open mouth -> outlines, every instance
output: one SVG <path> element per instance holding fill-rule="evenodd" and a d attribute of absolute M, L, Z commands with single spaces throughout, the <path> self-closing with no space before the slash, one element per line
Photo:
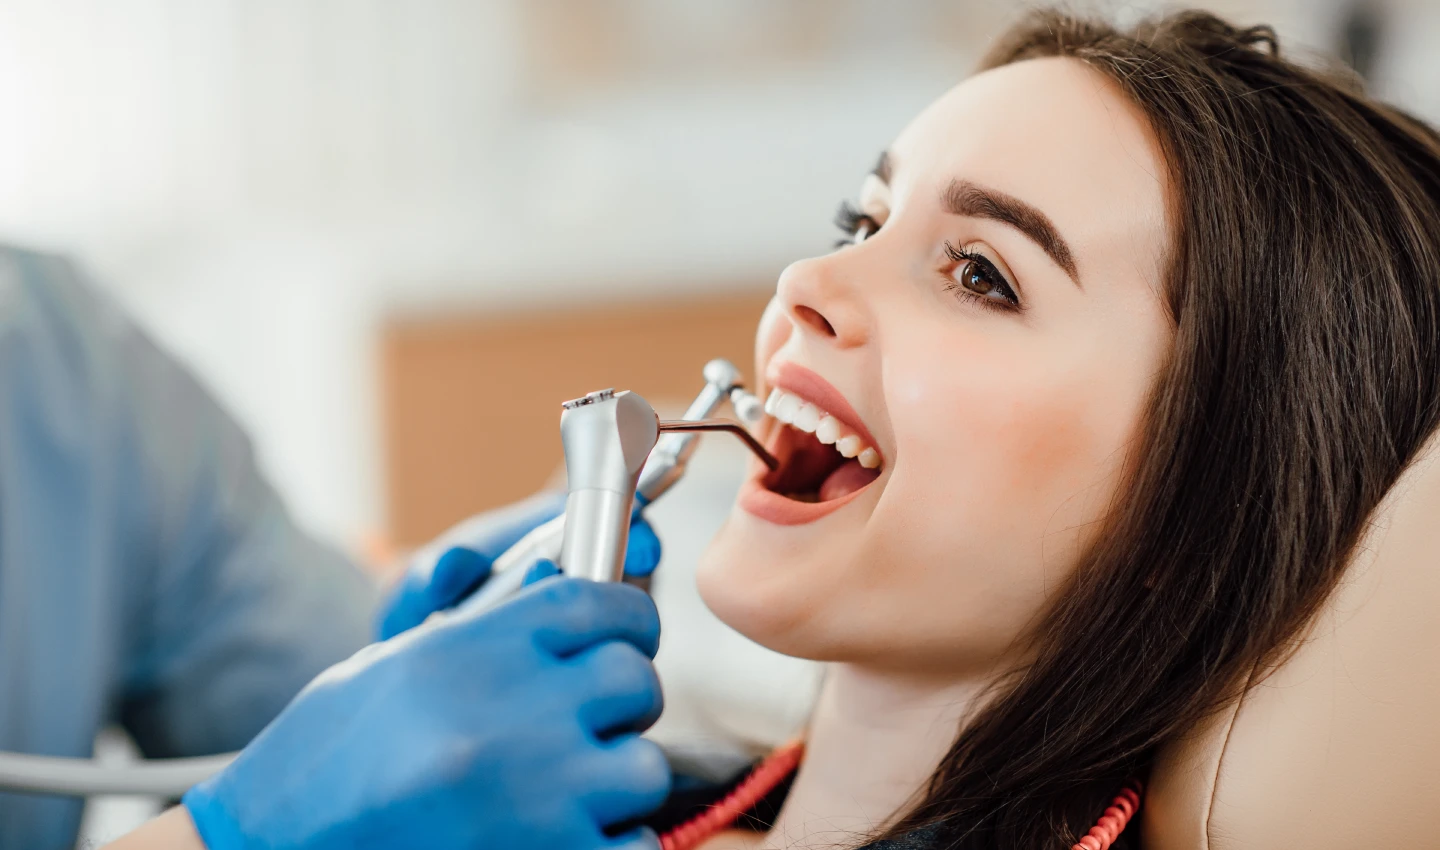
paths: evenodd
<path fill-rule="evenodd" d="M 857 430 L 816 405 L 784 390 L 774 389 L 764 407 L 779 425 L 768 447 L 780 462 L 779 468 L 763 477 L 760 483 L 766 490 L 797 502 L 820 503 L 843 499 L 861 490 L 879 477 L 883 466 L 882 455 Z"/>

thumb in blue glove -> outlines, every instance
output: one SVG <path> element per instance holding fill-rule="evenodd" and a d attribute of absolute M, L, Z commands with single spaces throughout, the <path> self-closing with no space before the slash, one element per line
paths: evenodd
<path fill-rule="evenodd" d="M 418 847 L 433 849 L 536 847 L 551 850 L 656 850 L 658 842 L 647 829 L 610 837 L 611 829 L 653 811 L 668 795 L 671 774 L 658 746 L 637 736 L 659 716 L 662 696 L 651 661 L 658 645 L 659 621 L 652 600 L 636 587 L 559 577 L 542 580 L 499 607 L 477 614 L 461 608 L 447 618 L 363 650 L 315 679 L 222 773 L 190 790 L 182 800 L 208 850 L 305 850 Z M 541 564 L 531 576 L 553 574 L 554 566 Z"/>
<path fill-rule="evenodd" d="M 472 517 L 451 529 L 415 556 L 404 574 L 382 603 L 377 614 L 377 637 L 384 641 L 421 623 L 433 613 L 452 608 L 484 584 L 496 559 L 532 530 L 564 512 L 565 492 L 550 492 L 537 495 L 519 503 Z M 651 575 L 660 561 L 661 544 L 652 527 L 642 518 L 638 502 L 633 514 L 625 566 L 627 576 Z"/>

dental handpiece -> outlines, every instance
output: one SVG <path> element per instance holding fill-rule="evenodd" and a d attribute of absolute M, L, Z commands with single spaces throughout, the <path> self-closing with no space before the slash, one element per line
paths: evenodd
<path fill-rule="evenodd" d="M 464 605 L 465 609 L 494 607 L 522 587 L 527 566 L 542 558 L 563 565 L 562 549 L 564 544 L 569 500 L 567 496 L 567 512 L 537 527 L 501 555 L 493 564 L 490 578 Z M 729 400 L 738 418 L 747 425 L 758 422 L 763 413 L 763 402 L 741 386 L 741 372 L 724 358 L 708 361 L 703 370 L 705 385 L 683 414 L 682 421 L 698 423 L 711 417 L 725 401 Z M 651 451 L 635 488 L 636 498 L 642 506 L 650 504 L 670 489 L 683 475 L 689 460 L 698 446 L 698 432 L 671 432 L 675 423 L 668 423 Z"/>
<path fill-rule="evenodd" d="M 641 472 L 660 435 L 659 419 L 652 407 L 636 393 L 606 389 L 563 403 L 561 427 L 568 486 L 562 542 L 558 565 L 567 575 L 599 581 L 618 581 L 622 579 L 631 513 Z"/>

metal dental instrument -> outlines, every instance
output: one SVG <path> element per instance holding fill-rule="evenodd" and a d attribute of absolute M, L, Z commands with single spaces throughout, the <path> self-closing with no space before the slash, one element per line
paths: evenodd
<path fill-rule="evenodd" d="M 779 468 L 779 460 L 768 452 L 748 430 L 734 421 L 723 419 L 705 419 L 696 421 L 678 420 L 668 420 L 659 422 L 659 432 L 665 433 L 720 431 L 730 432 L 739 437 L 754 454 L 772 471 Z"/>
<path fill-rule="evenodd" d="M 740 371 L 726 359 L 716 359 L 708 362 L 702 372 L 707 384 L 681 417 L 681 422 L 699 422 L 708 419 L 727 397 L 741 422 L 754 425 L 763 415 L 763 402 L 742 388 Z M 648 505 L 669 489 L 683 475 L 689 459 L 698 445 L 696 433 L 681 432 L 678 428 L 671 428 L 672 433 L 663 434 L 652 453 L 638 485 L 637 495 Z"/>
<path fill-rule="evenodd" d="M 494 562 L 490 579 L 462 605 L 467 610 L 490 607 L 509 597 L 523 585 L 525 568 L 541 559 L 553 561 L 568 571 L 562 554 L 569 503 L 567 497 L 567 512 L 534 529 Z M 683 414 L 681 422 L 697 423 L 708 420 L 727 399 L 742 422 L 755 423 L 763 416 L 763 402 L 742 387 L 740 370 L 727 360 L 715 359 L 705 364 L 703 371 L 705 385 Z M 689 460 L 698 445 L 699 431 L 716 429 L 683 430 L 665 427 L 649 454 L 634 490 L 635 498 L 643 506 L 651 503 L 670 489 L 683 475 Z M 571 466 L 567 450 L 567 474 L 574 476 L 576 467 Z M 627 523 L 624 532 L 628 539 Z"/>

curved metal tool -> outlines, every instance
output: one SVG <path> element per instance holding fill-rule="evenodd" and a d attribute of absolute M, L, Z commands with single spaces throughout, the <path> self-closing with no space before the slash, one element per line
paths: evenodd
<path fill-rule="evenodd" d="M 662 420 L 659 424 L 659 430 L 662 434 L 669 432 L 690 432 L 723 431 L 732 433 L 741 439 L 750 450 L 772 471 L 779 468 L 779 460 L 769 453 L 748 430 L 738 423 L 731 420 L 716 418 L 695 421 L 683 420 Z"/>

